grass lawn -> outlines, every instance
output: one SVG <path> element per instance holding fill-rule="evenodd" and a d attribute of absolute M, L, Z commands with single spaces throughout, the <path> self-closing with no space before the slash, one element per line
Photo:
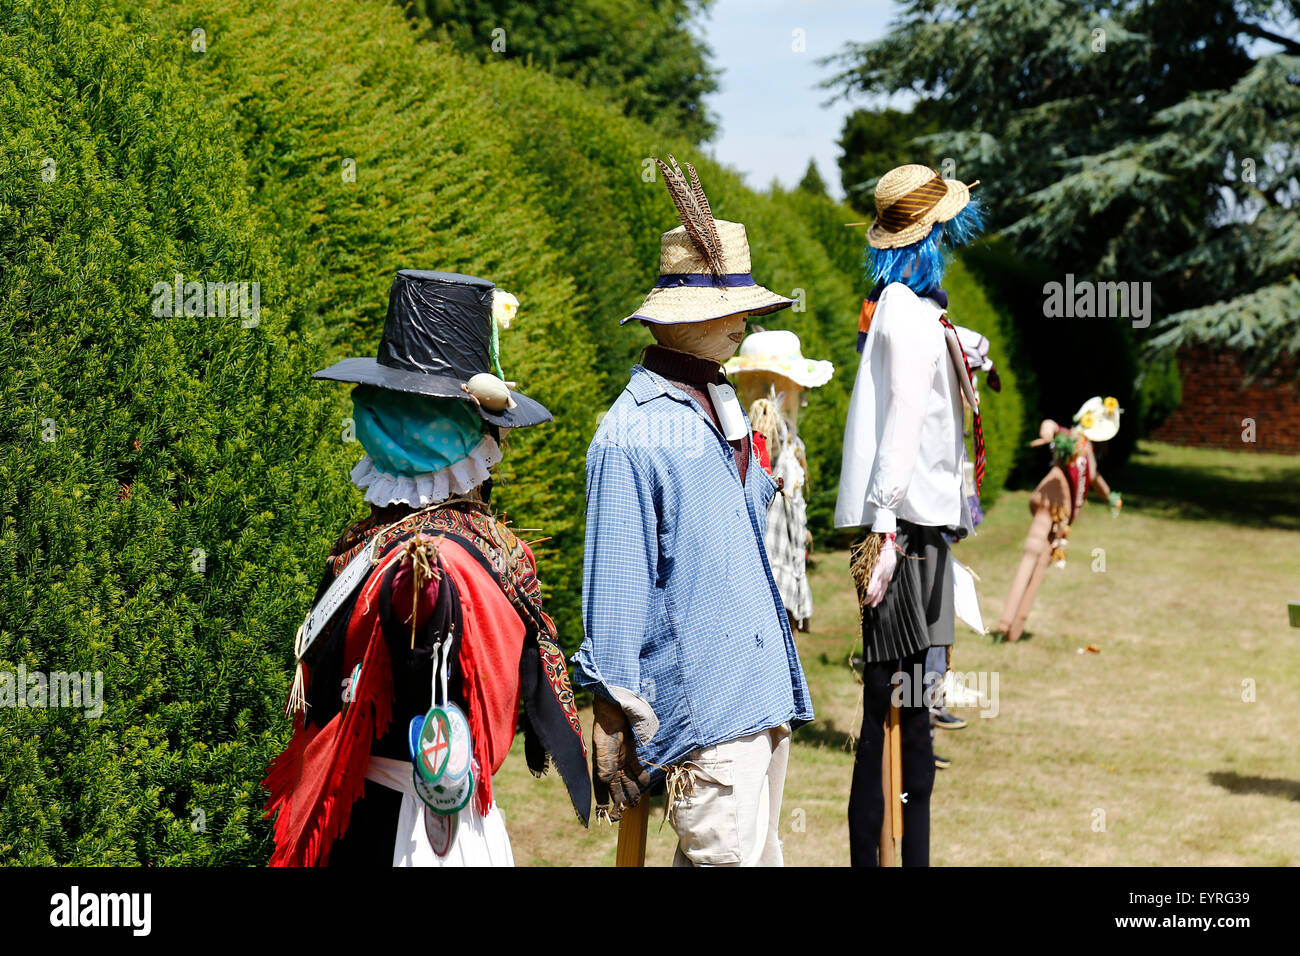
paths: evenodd
<path fill-rule="evenodd" d="M 1067 569 L 1049 568 L 1021 642 L 997 645 L 959 624 L 953 668 L 998 675 L 998 713 L 982 720 L 976 708 L 958 711 L 971 722 L 965 730 L 939 733 L 936 749 L 953 760 L 951 769 L 938 772 L 933 803 L 931 862 L 937 865 L 1300 865 L 1300 630 L 1287 626 L 1287 600 L 1300 600 L 1300 458 L 1143 445 L 1122 474 L 1105 475 L 1126 497 L 1122 516 L 1112 520 L 1103 502 L 1091 502 L 1072 528 Z M 857 643 L 857 609 L 845 551 L 818 554 L 812 580 L 816 608 L 812 633 L 797 636 L 819 719 L 795 734 L 781 827 L 788 865 L 848 865 L 846 811 L 853 758 L 844 743 L 853 724 L 859 689 L 845 663 Z M 574 820 L 558 778 L 531 779 L 518 741 L 495 784 L 520 865 L 613 865 L 617 830 L 599 823 L 586 830 Z M 953 549 L 980 577 L 980 599 L 986 623 L 995 624 L 1028 528 L 1027 491 L 1005 493 L 974 538 Z M 647 864 L 670 864 L 676 839 L 655 802 Z M 1105 571 L 1093 571 L 1094 549 L 1104 550 Z M 1102 653 L 1078 653 L 1091 643 Z"/>

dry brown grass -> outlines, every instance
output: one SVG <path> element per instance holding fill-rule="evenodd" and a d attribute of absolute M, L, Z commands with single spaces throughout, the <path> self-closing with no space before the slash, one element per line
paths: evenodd
<path fill-rule="evenodd" d="M 970 727 L 940 734 L 937 748 L 954 762 L 936 778 L 932 856 L 934 864 L 1147 865 L 1300 865 L 1300 631 L 1287 626 L 1286 601 L 1300 599 L 1300 459 L 1177 449 L 1150 445 L 1114 484 L 1126 493 L 1124 514 L 1113 521 L 1102 503 L 1091 503 L 1074 526 L 1067 569 L 1050 569 L 1028 624 L 1029 640 L 997 646 L 959 625 L 954 668 L 998 673 L 1000 712 L 987 720 L 966 709 Z M 857 643 L 857 611 L 846 551 L 819 555 L 812 579 L 816 609 L 812 633 L 798 637 L 819 720 L 796 733 L 781 825 L 788 864 L 847 865 L 846 812 L 852 757 L 842 744 L 854 718 L 858 688 L 844 662 Z M 595 823 L 588 832 L 573 820 L 558 779 L 531 780 L 520 753 L 513 753 L 496 782 L 519 864 L 612 865 L 617 831 Z M 981 576 L 980 597 L 987 622 L 996 620 L 1028 527 L 1027 492 L 1005 495 L 977 535 L 954 552 Z M 652 816 L 648 864 L 667 865 L 673 856 L 674 834 Z M 1105 573 L 1091 570 L 1094 548 L 1105 549 Z M 1243 701 L 1243 681 L 1254 681 L 1255 701 Z M 1101 654 L 1077 654 L 1089 642 L 1100 646 Z"/>

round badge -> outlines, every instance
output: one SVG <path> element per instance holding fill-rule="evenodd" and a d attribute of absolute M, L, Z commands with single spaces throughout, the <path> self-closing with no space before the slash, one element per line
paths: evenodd
<path fill-rule="evenodd" d="M 437 785 L 431 786 L 433 799 L 426 801 L 436 814 L 447 815 L 456 814 L 468 804 L 474 790 L 474 775 L 471 769 L 465 776 L 458 781 L 450 783 L 446 786 Z"/>
<path fill-rule="evenodd" d="M 443 708 L 435 706 L 428 711 L 418 740 L 418 752 L 415 759 L 416 765 L 426 781 L 430 783 L 437 783 L 445 771 L 450 753 L 450 727 L 447 713 Z"/>
<path fill-rule="evenodd" d="M 449 744 L 448 755 L 441 780 L 443 784 L 461 779 L 469 772 L 472 752 L 472 744 L 470 728 L 464 712 L 454 703 L 448 703 L 444 709 L 448 720 L 448 735 Z"/>
<path fill-rule="evenodd" d="M 425 715 L 420 714 L 413 717 L 410 722 L 408 728 L 408 748 L 411 759 L 415 760 L 419 750 L 419 740 L 421 731 L 425 721 Z"/>
<path fill-rule="evenodd" d="M 431 847 L 439 858 L 445 857 L 455 842 L 459 824 L 459 815 L 442 815 L 432 812 L 427 806 L 423 812 L 426 836 Z"/>
<path fill-rule="evenodd" d="M 413 784 L 417 795 L 427 807 L 432 808 L 434 800 L 439 796 L 434 784 L 427 783 L 422 776 L 418 767 L 412 769 Z"/>

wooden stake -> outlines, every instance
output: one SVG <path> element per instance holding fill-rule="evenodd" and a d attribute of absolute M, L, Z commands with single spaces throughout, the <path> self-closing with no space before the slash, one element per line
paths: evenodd
<path fill-rule="evenodd" d="M 901 744 L 900 715 L 899 708 L 891 703 L 888 719 L 884 726 L 884 745 L 882 749 L 882 793 L 885 811 L 883 818 L 880 847 L 880 866 L 901 866 L 901 842 L 903 835 L 902 800 Z"/>
<path fill-rule="evenodd" d="M 615 866 L 620 867 L 644 867 L 647 838 L 650 799 L 648 794 L 643 794 L 637 805 L 623 811 L 620 821 Z"/>

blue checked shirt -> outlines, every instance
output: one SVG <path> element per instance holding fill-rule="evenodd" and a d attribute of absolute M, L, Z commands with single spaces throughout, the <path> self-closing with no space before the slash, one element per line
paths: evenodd
<path fill-rule="evenodd" d="M 633 368 L 630 382 L 604 418 L 587 452 L 587 515 L 583 585 L 585 639 L 574 658 L 576 682 L 624 706 L 636 736 L 638 758 L 656 775 L 694 750 L 791 722 L 795 727 L 814 718 L 809 693 L 790 628 L 763 545 L 767 507 L 777 487 L 752 454 L 743 487 L 731 448 L 707 414 L 685 392 L 639 365 Z"/>

